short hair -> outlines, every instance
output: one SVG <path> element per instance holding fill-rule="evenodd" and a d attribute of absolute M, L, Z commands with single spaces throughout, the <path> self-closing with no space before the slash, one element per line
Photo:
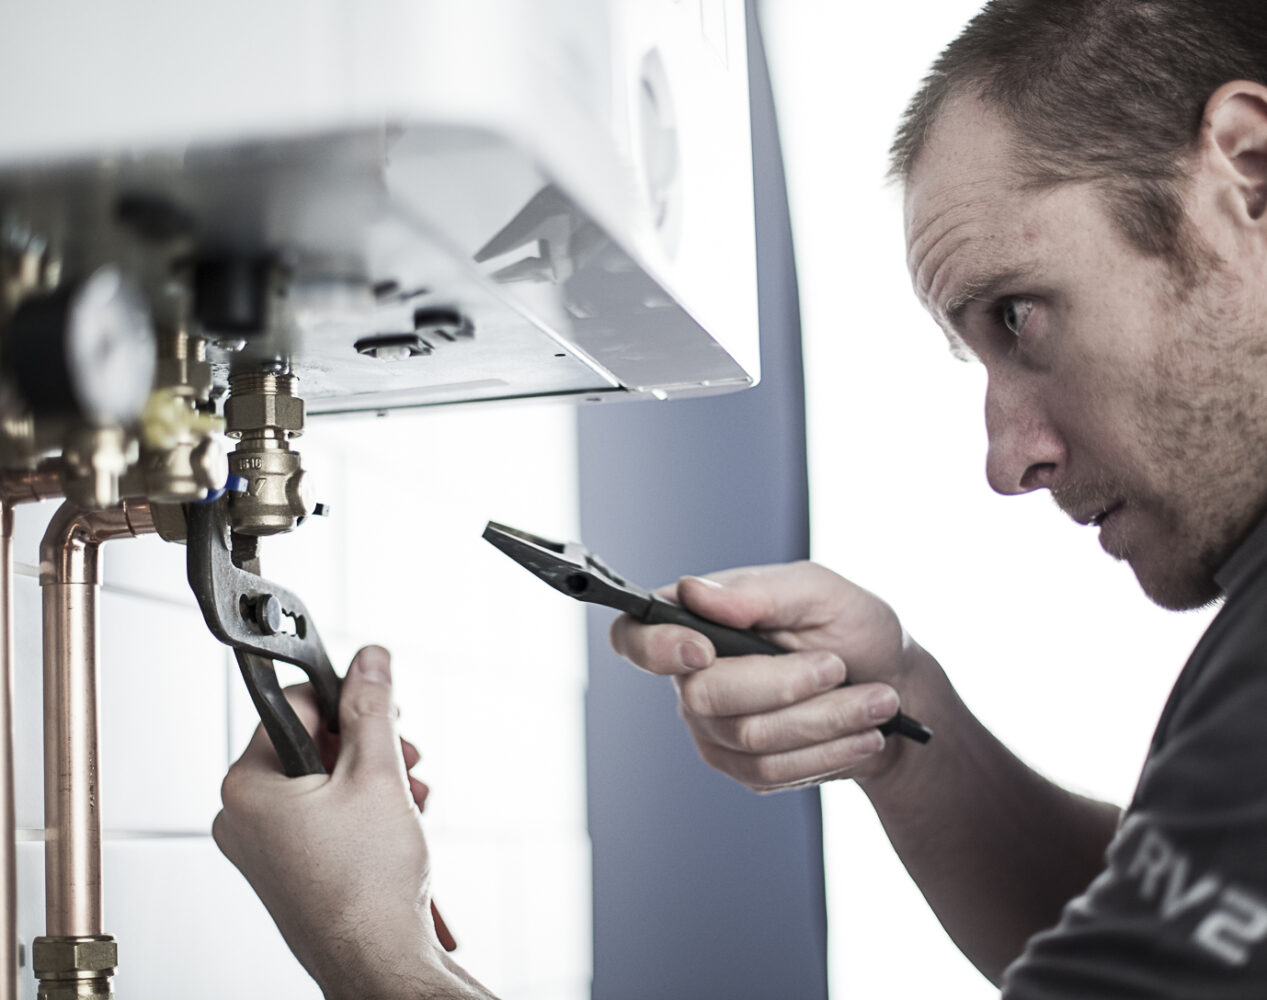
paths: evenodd
<path fill-rule="evenodd" d="M 942 52 L 907 109 L 891 149 L 891 177 L 906 183 L 948 98 L 973 94 L 1000 113 L 1013 131 L 1014 149 L 1025 182 L 1039 190 L 1070 182 L 1088 182 L 1102 189 L 1109 213 L 1132 244 L 1146 254 L 1165 258 L 1190 275 L 1196 269 L 1182 197 L 1209 97 L 1223 84 L 1238 78 L 1267 84 L 1267 2 L 1263 0 L 990 0 L 957 38 Z"/>

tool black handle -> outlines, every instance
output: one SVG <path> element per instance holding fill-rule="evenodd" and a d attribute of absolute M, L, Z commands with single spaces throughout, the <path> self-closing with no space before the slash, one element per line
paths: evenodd
<path fill-rule="evenodd" d="M 314 741 L 285 697 L 272 660 L 235 648 L 235 656 L 250 696 L 259 714 L 263 726 L 281 761 L 284 773 L 289 777 L 326 773 Z"/>
<path fill-rule="evenodd" d="M 645 624 L 675 624 L 685 626 L 706 636 L 713 644 L 718 656 L 765 655 L 777 655 L 789 652 L 785 648 L 751 631 L 735 629 L 698 616 L 679 604 L 652 595 L 649 607 L 642 619 Z M 900 713 L 878 728 L 886 736 L 896 733 L 921 744 L 929 742 L 933 733 L 928 727 Z M 849 686 L 850 682 L 846 680 L 841 686 Z"/>

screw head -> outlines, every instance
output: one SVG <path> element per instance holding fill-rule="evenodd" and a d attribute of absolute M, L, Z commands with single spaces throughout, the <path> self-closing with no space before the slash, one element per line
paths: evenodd
<path fill-rule="evenodd" d="M 273 594 L 266 594 L 256 599 L 252 605 L 252 611 L 255 622 L 263 634 L 269 636 L 277 634 L 280 630 L 282 621 L 282 610 L 279 600 Z"/>

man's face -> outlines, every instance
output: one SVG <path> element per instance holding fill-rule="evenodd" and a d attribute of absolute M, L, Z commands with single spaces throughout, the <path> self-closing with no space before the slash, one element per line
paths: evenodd
<path fill-rule="evenodd" d="M 1267 506 L 1267 333 L 1257 324 L 1262 293 L 1219 232 L 1210 246 L 1228 263 L 1207 266 L 1193 288 L 1181 289 L 1168 263 L 1135 251 L 1108 216 L 1101 195 L 1087 185 L 1067 184 L 1039 193 L 1021 190 L 1002 122 L 977 101 L 961 98 L 948 105 L 908 183 L 906 205 L 908 261 L 917 295 L 946 332 L 956 353 L 984 364 L 988 377 L 986 419 L 989 442 L 987 476 L 993 489 L 1010 495 L 1048 488 L 1066 514 L 1098 531 L 1103 549 L 1130 564 L 1146 594 L 1165 608 L 1194 608 L 1218 596 L 1212 577 Z M 1198 205 L 1193 221 L 1203 236 L 1203 209 Z"/>

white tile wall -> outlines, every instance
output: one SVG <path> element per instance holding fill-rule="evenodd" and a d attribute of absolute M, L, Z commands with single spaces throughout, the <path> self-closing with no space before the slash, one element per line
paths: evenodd
<path fill-rule="evenodd" d="M 440 905 L 462 946 L 458 956 L 476 975 L 507 996 L 561 1000 L 588 998 L 591 964 L 589 847 L 585 829 L 583 737 L 584 639 L 582 609 L 530 577 L 480 538 L 486 519 L 499 520 L 546 535 L 574 538 L 578 527 L 572 411 L 529 404 L 313 424 L 298 445 L 333 516 L 262 544 L 264 572 L 303 597 L 340 672 L 359 645 L 377 641 L 393 651 L 403 729 L 425 754 L 417 772 L 434 790 L 427 814 Z M 210 639 L 187 592 L 183 548 L 146 538 L 105 545 L 101 636 L 101 748 L 107 929 L 120 943 L 119 997 L 317 996 L 244 881 L 220 856 L 207 835 L 225 766 L 247 741 L 257 721 L 230 655 Z M 27 946 L 43 929 L 42 844 L 40 602 L 34 571 L 39 539 L 54 504 L 19 509 L 14 543 L 20 570 L 16 589 L 18 817 L 26 841 L 20 845 L 20 934 Z M 23 997 L 35 997 L 28 967 Z"/>

